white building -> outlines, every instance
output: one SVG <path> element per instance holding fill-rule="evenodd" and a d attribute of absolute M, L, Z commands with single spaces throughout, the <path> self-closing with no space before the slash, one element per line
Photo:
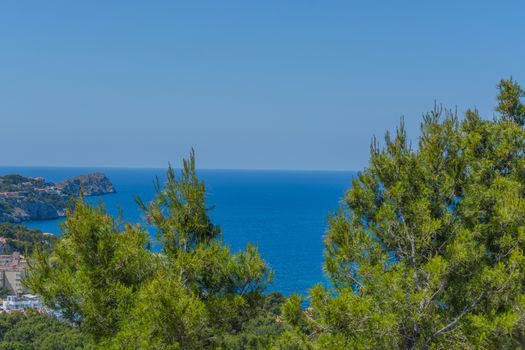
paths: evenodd
<path fill-rule="evenodd" d="M 14 296 L 9 296 L 3 301 L 2 306 L 3 311 L 9 311 L 27 309 L 29 308 L 42 309 L 44 306 L 40 299 L 36 295 L 27 294 L 20 297 Z"/>

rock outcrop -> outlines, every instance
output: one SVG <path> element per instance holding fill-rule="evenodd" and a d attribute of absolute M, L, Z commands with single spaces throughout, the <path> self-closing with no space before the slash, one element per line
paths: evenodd
<path fill-rule="evenodd" d="M 77 196 L 83 195 L 86 196 L 102 195 L 116 192 L 114 187 L 110 180 L 102 173 L 93 173 L 91 174 L 83 175 L 71 178 L 61 182 L 56 183 L 56 187 L 66 194 Z"/>
<path fill-rule="evenodd" d="M 66 203 L 70 197 L 78 197 L 81 193 L 85 196 L 99 195 L 116 192 L 114 187 L 110 180 L 103 174 L 99 173 L 94 173 L 75 177 L 56 184 L 50 182 L 46 182 L 43 178 L 30 178 L 17 175 L 12 175 L 0 176 L 0 222 L 5 222 L 18 223 L 23 221 L 56 219 L 65 215 Z"/>

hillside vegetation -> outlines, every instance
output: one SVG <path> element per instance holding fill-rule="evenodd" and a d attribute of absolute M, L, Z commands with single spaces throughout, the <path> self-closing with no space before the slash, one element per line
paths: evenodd
<path fill-rule="evenodd" d="M 38 229 L 30 229 L 25 226 L 6 223 L 0 223 L 0 237 L 5 239 L 5 243 L 2 244 L 0 250 L 0 254 L 10 254 L 16 251 L 23 254 L 27 253 L 32 254 L 34 249 L 37 245 L 42 248 L 47 249 L 51 249 L 58 240 L 57 236 L 50 234 L 45 234 Z"/>

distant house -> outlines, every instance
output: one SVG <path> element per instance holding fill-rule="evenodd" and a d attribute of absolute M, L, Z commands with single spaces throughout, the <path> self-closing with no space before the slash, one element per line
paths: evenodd
<path fill-rule="evenodd" d="M 19 297 L 17 296 L 9 296 L 3 301 L 2 306 L 3 311 L 9 312 L 9 311 L 26 309 L 30 308 L 39 309 L 43 309 L 44 307 L 41 301 L 36 295 L 27 294 Z"/>

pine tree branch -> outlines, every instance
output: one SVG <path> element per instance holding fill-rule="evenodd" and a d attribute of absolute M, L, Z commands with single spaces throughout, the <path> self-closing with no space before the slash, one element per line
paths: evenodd
<path fill-rule="evenodd" d="M 483 295 L 480 295 L 454 319 L 451 322 L 444 326 L 429 337 L 425 344 L 424 349 L 428 349 L 430 345 L 432 340 L 437 337 L 453 328 L 458 324 L 460 320 L 476 307 Z"/>

